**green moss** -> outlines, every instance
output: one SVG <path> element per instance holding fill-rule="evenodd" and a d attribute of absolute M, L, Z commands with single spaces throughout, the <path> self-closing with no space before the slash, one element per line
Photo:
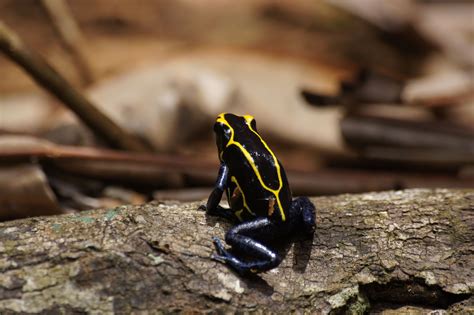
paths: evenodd
<path fill-rule="evenodd" d="M 107 220 L 111 220 L 117 215 L 120 213 L 120 210 L 111 209 L 106 213 L 105 217 Z"/>
<path fill-rule="evenodd" d="M 13 240 L 6 240 L 2 242 L 3 244 L 4 250 L 7 254 L 8 253 L 14 250 L 18 244 L 17 241 Z"/>
<path fill-rule="evenodd" d="M 74 220 L 75 220 L 85 223 L 91 223 L 95 221 L 95 219 L 91 217 L 83 216 L 76 216 L 71 218 Z"/>
<path fill-rule="evenodd" d="M 369 311 L 370 307 L 370 303 L 368 299 L 365 295 L 361 294 L 359 294 L 354 300 L 351 304 L 349 304 L 345 313 L 348 314 L 355 314 L 359 315 L 365 314 Z"/>

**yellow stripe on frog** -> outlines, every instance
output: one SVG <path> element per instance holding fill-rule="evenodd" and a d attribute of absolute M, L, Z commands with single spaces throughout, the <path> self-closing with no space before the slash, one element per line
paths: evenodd
<path fill-rule="evenodd" d="M 255 213 L 251 210 L 246 201 L 245 193 L 244 193 L 239 184 L 237 180 L 233 175 L 231 178 L 232 183 L 233 181 L 237 187 L 237 188 L 240 192 L 241 193 L 244 207 L 249 213 L 255 216 Z M 239 216 L 238 216 L 241 221 L 242 221 L 241 217 Z M 240 215 L 241 211 L 239 214 Z"/>

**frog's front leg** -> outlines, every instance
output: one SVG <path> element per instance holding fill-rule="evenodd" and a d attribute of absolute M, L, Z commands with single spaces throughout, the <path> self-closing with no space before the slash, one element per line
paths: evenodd
<path fill-rule="evenodd" d="M 225 240 L 227 244 L 231 245 L 233 250 L 246 256 L 253 257 L 245 262 L 235 255 L 227 251 L 221 241 L 217 238 L 212 238 L 217 251 L 217 255 L 213 255 L 214 260 L 225 262 L 237 271 L 242 274 L 250 272 L 261 272 L 269 270 L 279 265 L 281 261 L 280 256 L 273 250 L 259 241 L 266 240 L 275 239 L 285 234 L 285 227 L 280 224 L 275 223 L 266 218 L 257 218 L 257 219 L 236 225 L 226 233 Z"/>
<path fill-rule="evenodd" d="M 198 208 L 201 210 L 205 210 L 207 214 L 221 217 L 234 220 L 235 216 L 231 210 L 219 206 L 219 202 L 221 201 L 222 195 L 227 186 L 227 182 L 228 178 L 229 170 L 228 166 L 224 163 L 221 163 L 216 181 L 215 186 L 209 197 L 206 205 L 202 205 Z"/>

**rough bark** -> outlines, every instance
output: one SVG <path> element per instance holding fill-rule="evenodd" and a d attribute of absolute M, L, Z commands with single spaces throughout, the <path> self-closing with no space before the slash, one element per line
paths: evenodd
<path fill-rule="evenodd" d="M 474 312 L 473 289 L 474 190 L 466 190 L 412 190 L 312 198 L 317 207 L 317 229 L 313 241 L 291 241 L 281 249 L 286 255 L 282 264 L 275 270 L 250 278 L 240 277 L 221 264 L 209 259 L 213 249 L 211 236 L 223 236 L 229 225 L 221 219 L 209 217 L 197 210 L 199 203 L 154 203 L 141 206 L 127 206 L 68 215 L 34 218 L 0 223 L 0 314 L 33 312 L 52 313 L 116 313 L 173 311 L 222 312 L 248 311 L 286 313 L 299 310 L 314 313 L 348 313 L 407 311 L 423 313 L 435 309 L 453 313 Z"/>

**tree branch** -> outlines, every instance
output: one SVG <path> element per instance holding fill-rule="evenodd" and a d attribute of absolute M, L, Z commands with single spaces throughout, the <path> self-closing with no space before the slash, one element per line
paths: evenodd
<path fill-rule="evenodd" d="M 148 151 L 144 145 L 134 137 L 124 130 L 102 112 L 80 93 L 70 84 L 39 55 L 26 47 L 19 37 L 0 20 L 0 50 L 13 61 L 23 68 L 37 83 L 50 92 L 67 106 L 90 128 L 99 136 L 102 137 L 112 145 L 124 149 L 134 151 Z"/>
<path fill-rule="evenodd" d="M 129 313 L 133 311 L 157 311 L 240 312 L 259 310 L 265 312 L 286 313 L 292 310 L 303 310 L 310 313 L 377 312 L 388 308 L 425 310 L 432 309 L 446 309 L 466 314 L 474 310 L 473 290 L 474 190 L 412 190 L 312 198 L 317 207 L 317 227 L 314 239 L 283 246 L 282 251 L 287 252 L 283 263 L 275 270 L 250 278 L 239 277 L 225 266 L 210 259 L 213 250 L 211 236 L 223 236 L 229 225 L 220 219 L 209 217 L 197 209 L 199 203 L 160 203 L 84 212 L 76 214 L 11 221 L 0 224 L 0 313 L 42 312 Z"/>

